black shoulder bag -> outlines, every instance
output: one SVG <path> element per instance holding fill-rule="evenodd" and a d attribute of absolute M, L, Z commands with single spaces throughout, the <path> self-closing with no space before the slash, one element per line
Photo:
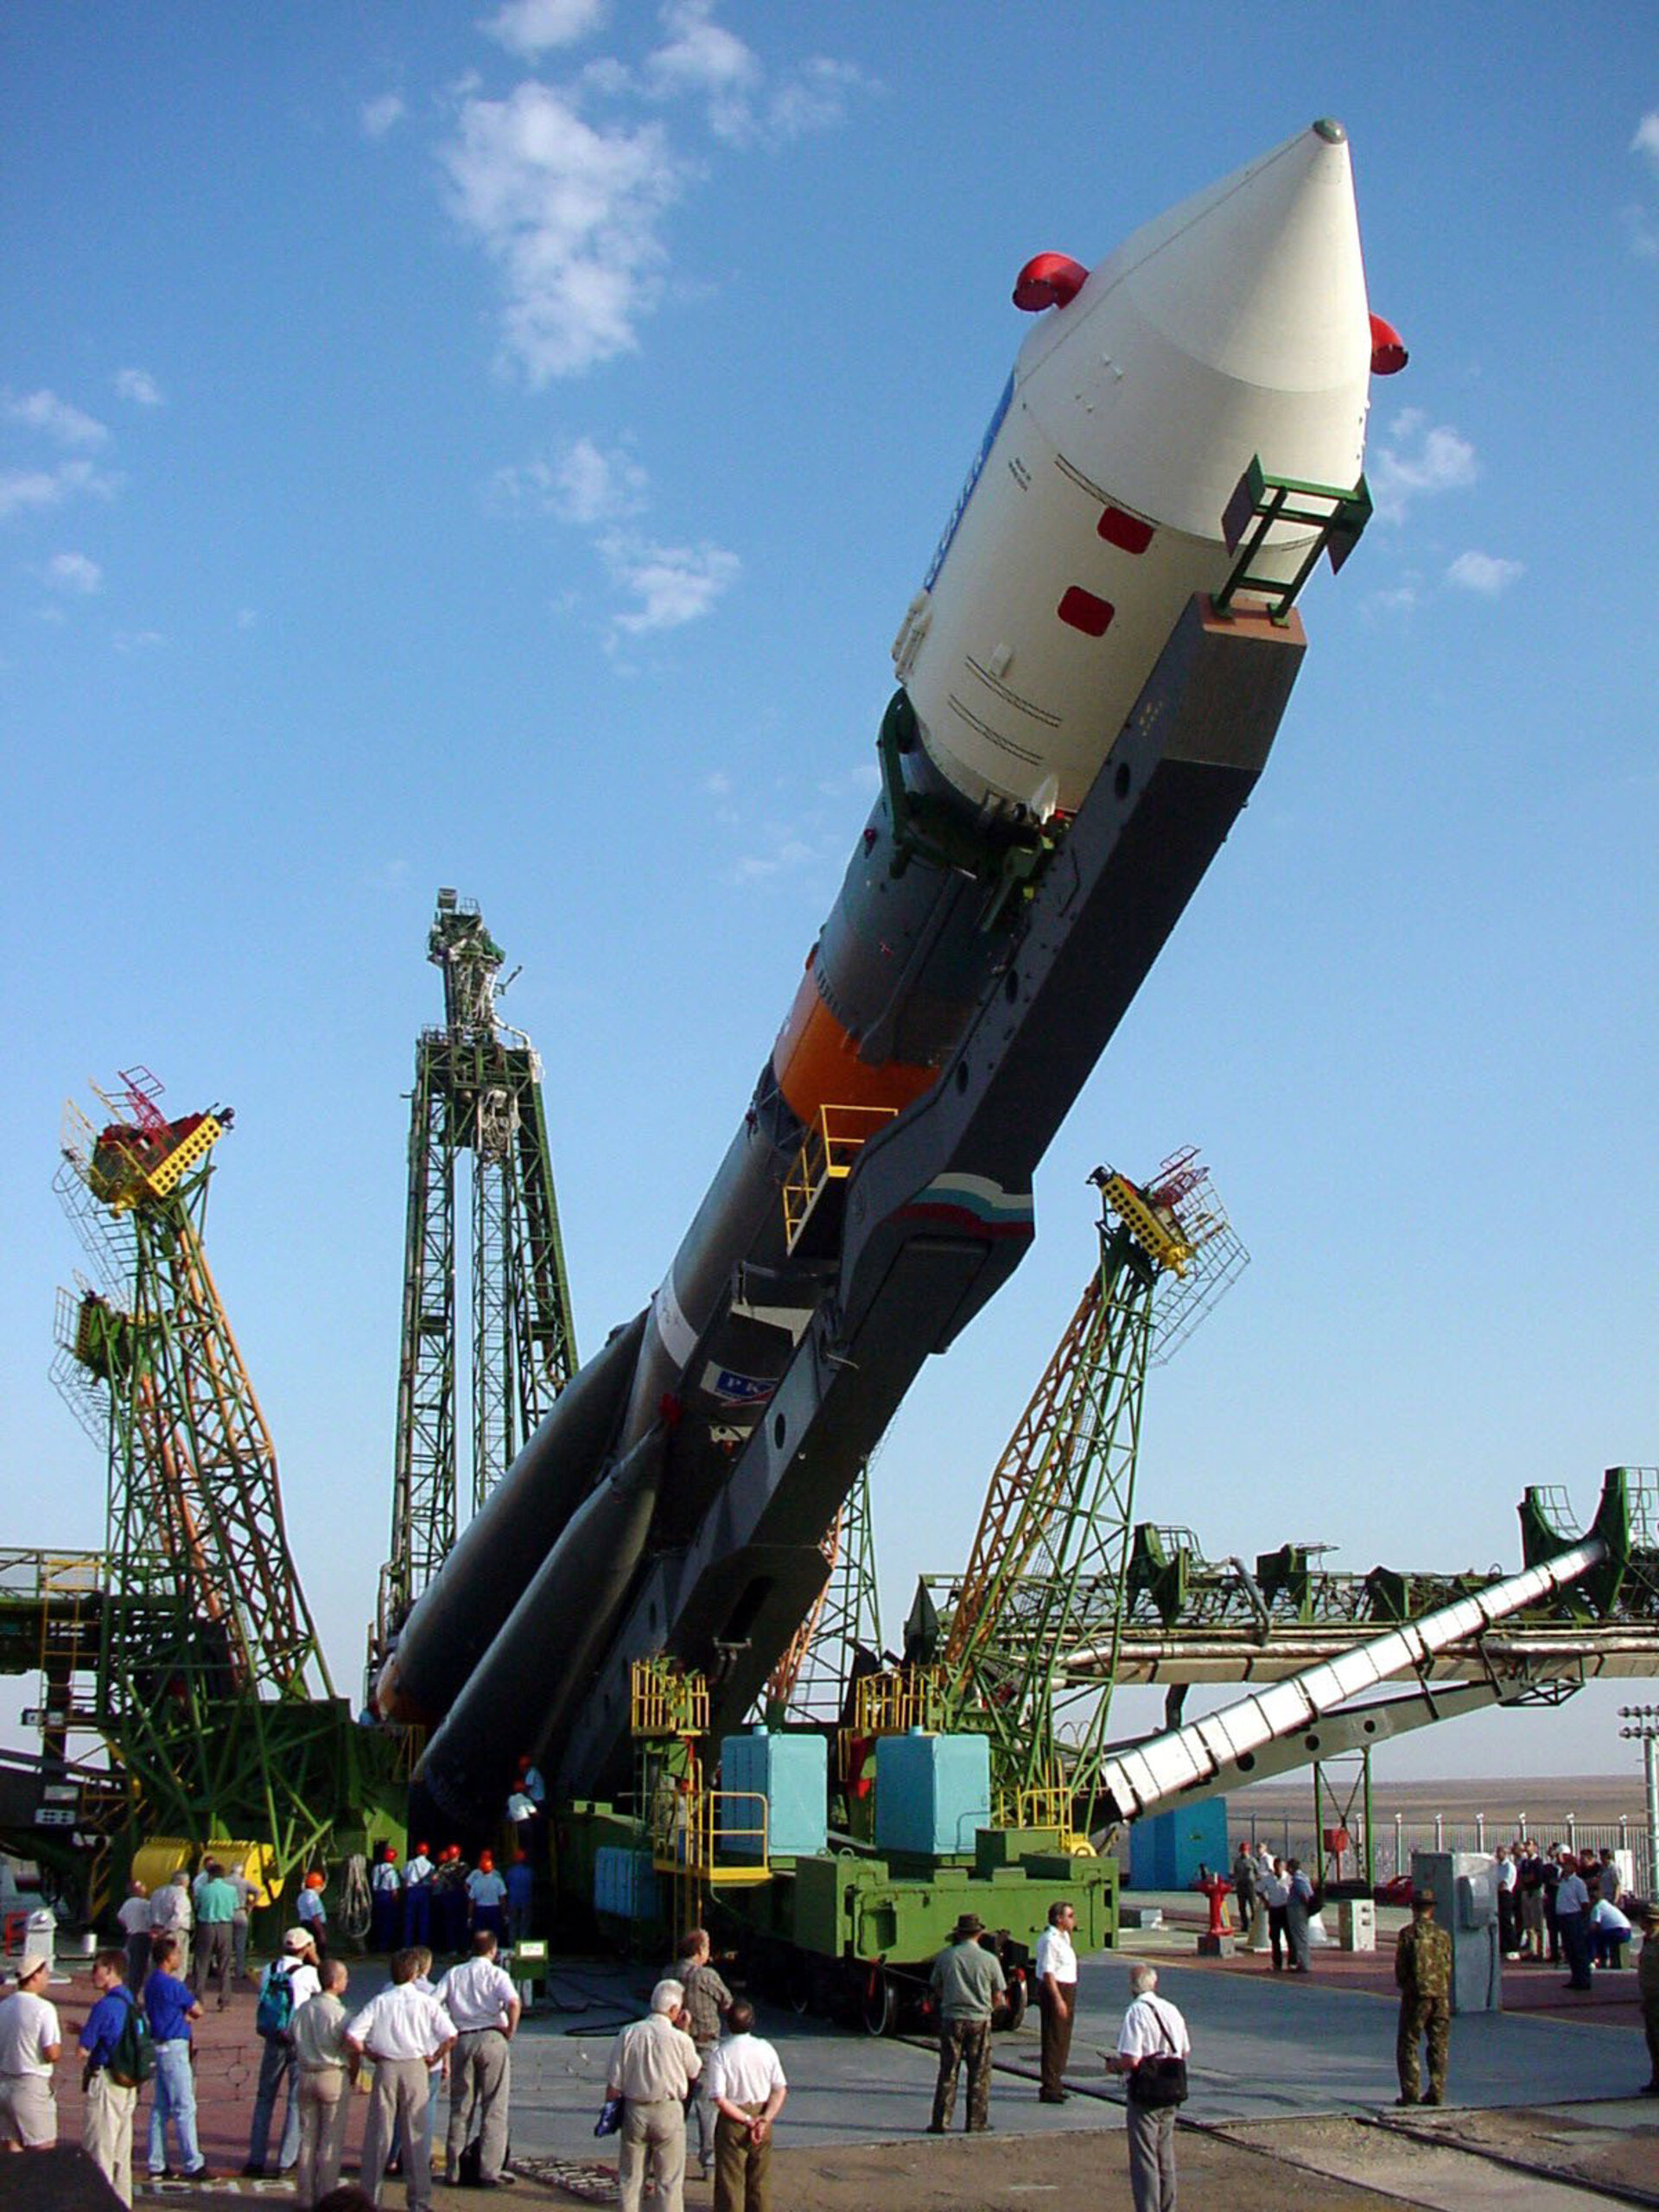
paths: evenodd
<path fill-rule="evenodd" d="M 1140 2059 L 1128 2076 L 1126 2094 L 1130 2102 L 1147 2108 L 1176 2107 L 1188 2100 L 1189 2089 L 1185 2059 L 1175 2052 L 1173 2036 L 1160 2011 L 1154 2010 L 1161 2032 L 1170 2046 L 1168 2051 L 1152 2054 Z"/>

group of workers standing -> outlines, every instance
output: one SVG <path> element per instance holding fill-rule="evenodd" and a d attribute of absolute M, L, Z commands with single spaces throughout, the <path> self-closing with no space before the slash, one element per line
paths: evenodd
<path fill-rule="evenodd" d="M 417 1841 L 406 1866 L 399 1869 L 395 1846 L 378 1846 L 371 1868 L 371 1948 L 388 1954 L 399 1946 L 429 1945 L 439 1954 L 459 1955 L 471 1935 L 491 1931 L 500 1942 L 518 1941 L 529 1933 L 535 1878 L 527 1852 L 516 1849 L 504 1872 L 497 1867 L 493 1852 L 483 1849 L 475 1866 L 468 1867 L 457 1844 L 442 1847 L 435 1860 L 426 1842 Z"/>

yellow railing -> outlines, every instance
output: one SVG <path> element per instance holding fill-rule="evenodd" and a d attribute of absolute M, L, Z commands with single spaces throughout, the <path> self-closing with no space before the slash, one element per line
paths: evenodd
<path fill-rule="evenodd" d="M 855 1688 L 855 1732 L 865 1737 L 907 1732 L 912 1728 L 941 1730 L 946 1722 L 943 1675 L 936 1669 L 908 1668 L 859 1678 Z"/>
<path fill-rule="evenodd" d="M 767 1802 L 763 1793 L 704 1789 L 693 1779 L 664 1777 L 654 1794 L 649 1812 L 653 1865 L 658 1872 L 702 1881 L 714 1887 L 754 1884 L 769 1879 Z"/>
<path fill-rule="evenodd" d="M 709 1726 L 709 1694 L 707 1679 L 702 1673 L 681 1671 L 677 1663 L 658 1656 L 633 1662 L 631 1670 L 631 1732 L 636 1737 L 677 1737 L 703 1735 Z"/>
<path fill-rule="evenodd" d="M 848 1178 L 864 1143 L 896 1115 L 896 1108 L 823 1104 L 808 1128 L 798 1155 L 784 1184 L 783 1198 L 787 1246 L 792 1250 L 821 1193 L 830 1182 Z"/>

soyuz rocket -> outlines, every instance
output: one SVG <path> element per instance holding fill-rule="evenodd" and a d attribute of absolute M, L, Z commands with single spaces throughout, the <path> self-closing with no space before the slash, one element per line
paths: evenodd
<path fill-rule="evenodd" d="M 410 1613 L 374 1688 L 380 1717 L 434 1727 L 421 1774 L 442 1806 L 461 1821 L 494 1808 L 524 1754 L 578 1795 L 604 1778 L 592 1707 L 625 1649 L 667 1648 L 755 1684 L 804 1611 L 791 1560 L 809 1556 L 903 1388 L 989 1288 L 942 1320 L 851 1284 L 834 1223 L 858 1219 L 859 1160 L 841 1217 L 827 1206 L 816 1236 L 791 1234 L 781 1193 L 827 1110 L 880 1133 L 866 1151 L 903 1157 L 902 1131 L 952 1085 L 967 1096 L 994 1059 L 1004 1128 L 1028 1125 L 1039 1152 L 1253 785 L 1272 728 L 1247 762 L 1223 676 L 1193 677 L 1193 626 L 1236 568 L 1228 512 L 1251 467 L 1300 486 L 1361 487 L 1370 377 L 1404 364 L 1396 335 L 1369 313 L 1346 133 L 1325 119 L 1138 231 L 1094 270 L 1044 253 L 1020 271 L 1014 302 L 1036 315 L 893 651 L 899 685 L 880 734 L 884 784 L 732 1143 L 651 1302 L 577 1373 Z M 963 1139 L 893 1211 L 924 1251 L 1019 1252 L 1032 1236 L 1031 1156 L 992 1173 Z M 1016 1015 L 1034 967 L 1058 954 L 1077 895 L 1052 881 L 1071 844 L 1108 808 L 1087 965 L 1075 955 L 1044 1046 L 1023 1038 Z M 836 1387 L 867 1396 L 824 1444 L 785 1459 L 782 1385 L 811 1351 Z M 1170 705 L 1148 690 L 1182 639 L 1185 711 L 1204 731 L 1179 781 L 1155 750 Z M 1306 512 L 1267 529 L 1249 582 L 1298 577 L 1320 545 Z M 998 1044 L 964 1056 L 1007 996 Z M 1112 973 L 1096 1014 L 1089 979 Z"/>

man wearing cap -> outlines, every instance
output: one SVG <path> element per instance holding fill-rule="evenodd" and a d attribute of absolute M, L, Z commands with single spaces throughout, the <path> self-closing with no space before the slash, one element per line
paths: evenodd
<path fill-rule="evenodd" d="M 51 2147 L 57 2139 L 56 2107 L 53 2085 L 53 2068 L 61 2054 L 61 2034 L 56 2009 L 45 1997 L 52 1964 L 48 1955 L 35 1950 L 22 1957 L 14 1993 L 0 2005 L 0 2152 Z"/>
<path fill-rule="evenodd" d="M 429 1942 L 432 1885 L 435 1870 L 426 1841 L 417 1841 L 405 1870 L 404 1884 L 404 1939 L 405 1945 L 423 1945 Z"/>
<path fill-rule="evenodd" d="M 291 2023 L 302 2006 L 321 1992 L 317 1952 L 307 1928 L 296 1925 L 285 1931 L 282 1955 L 269 1962 L 259 1980 L 259 1997 L 262 2003 L 285 1980 L 289 1996 L 289 2027 L 280 2031 L 260 2031 L 264 2039 L 245 2175 L 256 2177 L 264 2174 L 271 2122 L 277 2094 L 286 2084 L 287 2100 L 277 2161 L 280 2172 L 293 2169 L 299 2157 L 300 2113 Z"/>
<path fill-rule="evenodd" d="M 1435 1920 L 1435 1897 L 1432 1890 L 1420 1889 L 1413 1893 L 1411 1923 L 1398 1934 L 1394 1974 L 1401 1993 L 1396 2050 L 1401 2106 L 1440 2105 L 1444 2102 L 1448 2058 L 1453 1950 L 1450 1935 Z M 1419 2044 L 1427 2035 L 1429 2082 L 1427 2093 L 1421 2094 Z"/>
<path fill-rule="evenodd" d="M 134 1880 L 117 1915 L 126 1951 L 126 1984 L 134 1993 L 141 1990 L 150 1965 L 150 1909 L 147 1888 L 141 1881 Z"/>
<path fill-rule="evenodd" d="M 990 2071 L 988 2046 L 993 2012 L 1006 2001 L 1006 1979 L 999 1959 L 980 1943 L 984 1924 L 976 1915 L 965 1913 L 957 1919 L 951 1942 L 934 1960 L 930 1980 L 939 2010 L 940 2063 L 928 2133 L 947 2133 L 954 2112 L 958 2073 L 965 2062 L 967 2071 L 966 2132 L 988 2132 Z"/>
<path fill-rule="evenodd" d="M 1650 2077 L 1643 2086 L 1643 2094 L 1659 2094 L 1659 1904 L 1649 1904 L 1643 1912 L 1643 1939 L 1637 1961 L 1637 1988 L 1649 2058 Z"/>
<path fill-rule="evenodd" d="M 482 1851 L 477 1866 L 465 1878 L 471 1935 L 488 1931 L 499 1938 L 504 1931 L 504 1904 L 508 1888 L 504 1878 L 496 1870 L 493 1851 Z"/>

